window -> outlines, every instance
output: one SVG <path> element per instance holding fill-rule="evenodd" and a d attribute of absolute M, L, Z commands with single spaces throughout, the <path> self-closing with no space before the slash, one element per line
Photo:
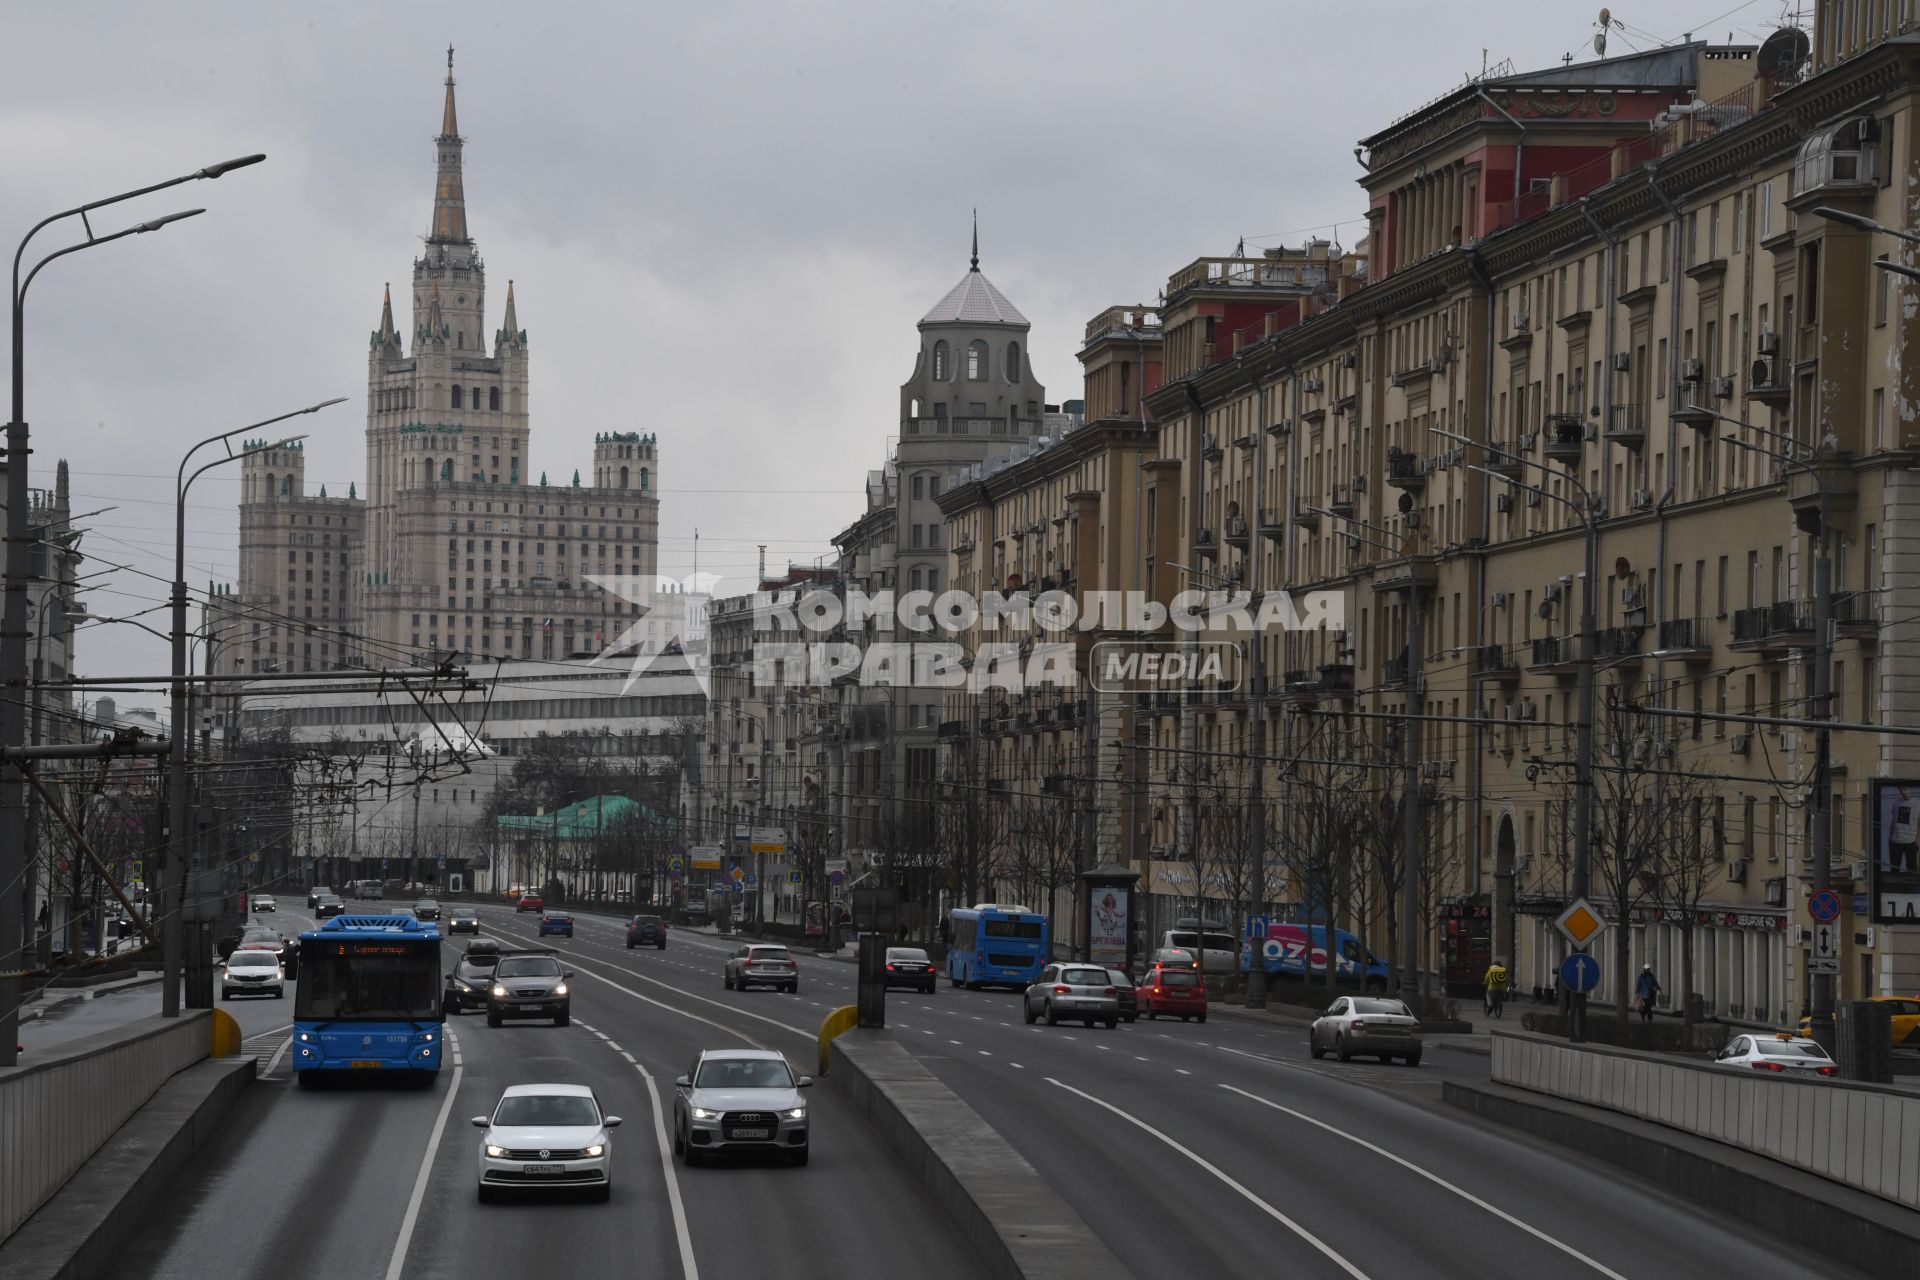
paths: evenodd
<path fill-rule="evenodd" d="M 929 498 L 937 499 L 940 495 L 940 479 L 938 475 L 933 475 L 928 477 L 928 494 Z"/>
<path fill-rule="evenodd" d="M 924 477 L 920 475 L 916 475 L 912 478 L 911 487 L 912 497 L 916 500 L 924 498 Z"/>
<path fill-rule="evenodd" d="M 949 354 L 948 345 L 943 339 L 935 342 L 933 350 L 933 380 L 943 382 L 949 380 L 948 364 Z"/>
<path fill-rule="evenodd" d="M 1021 380 L 1020 353 L 1017 342 L 1009 342 L 1006 349 L 1006 365 L 1005 378 L 1010 383 L 1016 383 Z"/>
<path fill-rule="evenodd" d="M 967 376 L 969 380 L 983 380 L 987 377 L 988 346 L 984 340 L 976 339 L 968 343 Z"/>
<path fill-rule="evenodd" d="M 501 399 L 500 390 L 497 386 L 489 389 L 489 409 L 493 411 L 499 411 L 501 407 Z"/>
<path fill-rule="evenodd" d="M 1877 266 L 1874 270 L 1875 282 L 1874 323 L 1876 327 L 1884 327 L 1888 319 L 1891 272 Z M 1883 254 L 1877 259 L 1881 262 L 1888 261 L 1888 255 Z"/>
<path fill-rule="evenodd" d="M 460 385 L 456 384 L 451 387 L 451 408 L 458 409 L 463 407 L 463 389 Z"/>

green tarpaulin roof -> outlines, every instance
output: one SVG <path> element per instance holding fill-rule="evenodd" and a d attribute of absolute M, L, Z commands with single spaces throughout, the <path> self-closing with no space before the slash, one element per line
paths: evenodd
<path fill-rule="evenodd" d="M 573 840 L 597 838 L 604 830 L 618 830 L 639 823 L 671 826 L 670 818 L 625 796 L 604 795 L 583 799 L 543 815 L 500 815 L 496 821 L 501 831 L 521 832 L 553 839 Z"/>

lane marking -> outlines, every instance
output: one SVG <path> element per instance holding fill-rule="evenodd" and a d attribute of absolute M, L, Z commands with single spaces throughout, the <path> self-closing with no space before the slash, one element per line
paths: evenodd
<path fill-rule="evenodd" d="M 1016 1069 L 1025 1069 L 1023 1065 L 1017 1062 L 1012 1062 L 1008 1065 Z"/>
<path fill-rule="evenodd" d="M 1052 1077 L 1046 1077 L 1047 1082 L 1106 1110 L 1147 1133 L 1181 1154 L 1211 1174 L 1246 1200 L 1301 1238 L 1356 1280 L 1370 1280 L 1367 1275 L 1311 1232 L 1271 1205 L 1215 1165 L 1168 1135 L 1112 1104 Z"/>
<path fill-rule="evenodd" d="M 1438 1185 L 1561 1251 L 1613 1280 L 1626 1280 L 1620 1274 L 1579 1250 L 1517 1218 L 1476 1195 L 1400 1156 L 1373 1143 L 1318 1119 L 1231 1085 L 1221 1084 L 1221 1088 L 1257 1103 L 1313 1125 L 1325 1131 L 1355 1143 Z"/>
<path fill-rule="evenodd" d="M 630 1054 L 616 1046 L 604 1032 L 576 1020 L 576 1024 L 587 1030 L 617 1052 L 640 1074 L 649 1094 L 653 1123 L 679 1249 L 683 1276 L 687 1280 L 697 1280 L 698 1274 L 689 1227 L 663 1118 L 661 1099 L 652 1074 Z"/>
<path fill-rule="evenodd" d="M 465 1067 L 456 1064 L 450 1085 L 434 1123 L 426 1150 L 423 1155 L 386 1273 L 386 1280 L 400 1280 L 435 1157 L 442 1141 L 447 1119 L 462 1082 Z M 456 1039 L 448 1032 L 449 1040 Z"/>
<path fill-rule="evenodd" d="M 292 1041 L 291 1036 L 282 1041 L 270 1058 L 265 1068 L 260 1073 L 261 1078 L 271 1077 L 273 1072 L 290 1048 Z"/>
<path fill-rule="evenodd" d="M 1176 1068 L 1177 1073 L 1179 1074 L 1191 1076 L 1192 1072 L 1183 1068 Z"/>

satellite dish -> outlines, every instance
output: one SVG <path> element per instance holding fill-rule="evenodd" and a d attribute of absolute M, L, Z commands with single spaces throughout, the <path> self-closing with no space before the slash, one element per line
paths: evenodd
<path fill-rule="evenodd" d="M 1596 56 L 1604 58 L 1606 51 L 1606 34 L 1604 30 L 1595 34 L 1593 41 L 1593 48 Z"/>
<path fill-rule="evenodd" d="M 1552 605 L 1551 601 L 1546 600 L 1542 600 L 1537 608 L 1537 612 L 1540 618 L 1544 620 L 1551 620 L 1553 613 Z"/>
<path fill-rule="evenodd" d="M 1398 503 L 1398 510 L 1402 513 L 1406 513 L 1411 512 L 1414 506 L 1414 501 L 1411 495 L 1403 490 L 1399 496 Z"/>
<path fill-rule="evenodd" d="M 1610 8 L 1604 6 L 1599 10 L 1598 19 L 1598 24 L 1604 29 L 1611 27 L 1611 17 Z"/>
<path fill-rule="evenodd" d="M 1763 42 L 1756 56 L 1757 70 L 1760 75 L 1776 77 L 1796 70 L 1807 62 L 1810 56 L 1810 42 L 1805 32 L 1796 27 L 1783 27 L 1775 32 Z"/>
<path fill-rule="evenodd" d="M 1617 577 L 1626 577 L 1631 575 L 1632 571 L 1631 563 L 1623 556 L 1616 558 L 1614 569 Z"/>

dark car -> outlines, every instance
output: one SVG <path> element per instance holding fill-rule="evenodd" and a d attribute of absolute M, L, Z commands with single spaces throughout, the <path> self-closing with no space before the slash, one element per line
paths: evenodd
<path fill-rule="evenodd" d="M 1123 968 L 1110 967 L 1108 973 L 1116 989 L 1120 1016 L 1124 1022 L 1135 1023 L 1138 1017 L 1138 1003 L 1136 987 L 1131 975 Z"/>
<path fill-rule="evenodd" d="M 480 929 L 479 918 L 476 911 L 471 908 L 460 907 L 447 912 L 446 921 L 448 935 L 461 933 L 478 934 Z"/>
<path fill-rule="evenodd" d="M 443 1000 L 443 1013 L 448 1015 L 459 1014 L 473 1008 L 484 1008 L 488 1005 L 496 967 L 502 951 L 500 943 L 490 939 L 477 939 L 468 946 L 447 977 Z"/>
<path fill-rule="evenodd" d="M 626 945 L 629 950 L 639 945 L 646 945 L 661 949 L 666 949 L 666 924 L 660 917 L 652 915 L 636 915 L 629 919 L 626 932 Z"/>
<path fill-rule="evenodd" d="M 487 1003 L 487 1019 L 489 1027 L 498 1027 L 507 1019 L 552 1018 L 556 1026 L 568 1026 L 570 1021 L 570 997 L 567 981 L 573 973 L 563 970 L 553 954 L 542 952 L 509 952 L 500 954 Z"/>
<path fill-rule="evenodd" d="M 439 920 L 442 910 L 439 902 L 430 898 L 420 898 L 413 904 L 412 913 L 417 920 Z"/>
<path fill-rule="evenodd" d="M 554 913 L 542 916 L 538 930 L 539 936 L 560 935 L 571 938 L 574 934 L 574 925 L 572 917 L 566 914 Z"/>
<path fill-rule="evenodd" d="M 273 951 L 278 957 L 286 980 L 297 980 L 298 946 L 268 927 L 256 925 L 249 925 L 243 929 L 233 948 L 227 948 L 222 958 L 229 958 L 232 950 L 241 948 Z"/>
<path fill-rule="evenodd" d="M 345 903 L 340 897 L 333 895 L 327 895 L 318 899 L 314 908 L 316 919 L 323 920 L 344 914 L 345 909 Z"/>
<path fill-rule="evenodd" d="M 899 986 L 918 990 L 929 995 L 934 994 L 937 975 L 926 951 L 909 947 L 888 947 L 885 954 L 884 987 L 890 989 Z"/>
<path fill-rule="evenodd" d="M 307 906 L 309 910 L 316 909 L 322 899 L 333 896 L 333 892 L 329 886 L 315 886 L 308 891 L 307 898 Z"/>

